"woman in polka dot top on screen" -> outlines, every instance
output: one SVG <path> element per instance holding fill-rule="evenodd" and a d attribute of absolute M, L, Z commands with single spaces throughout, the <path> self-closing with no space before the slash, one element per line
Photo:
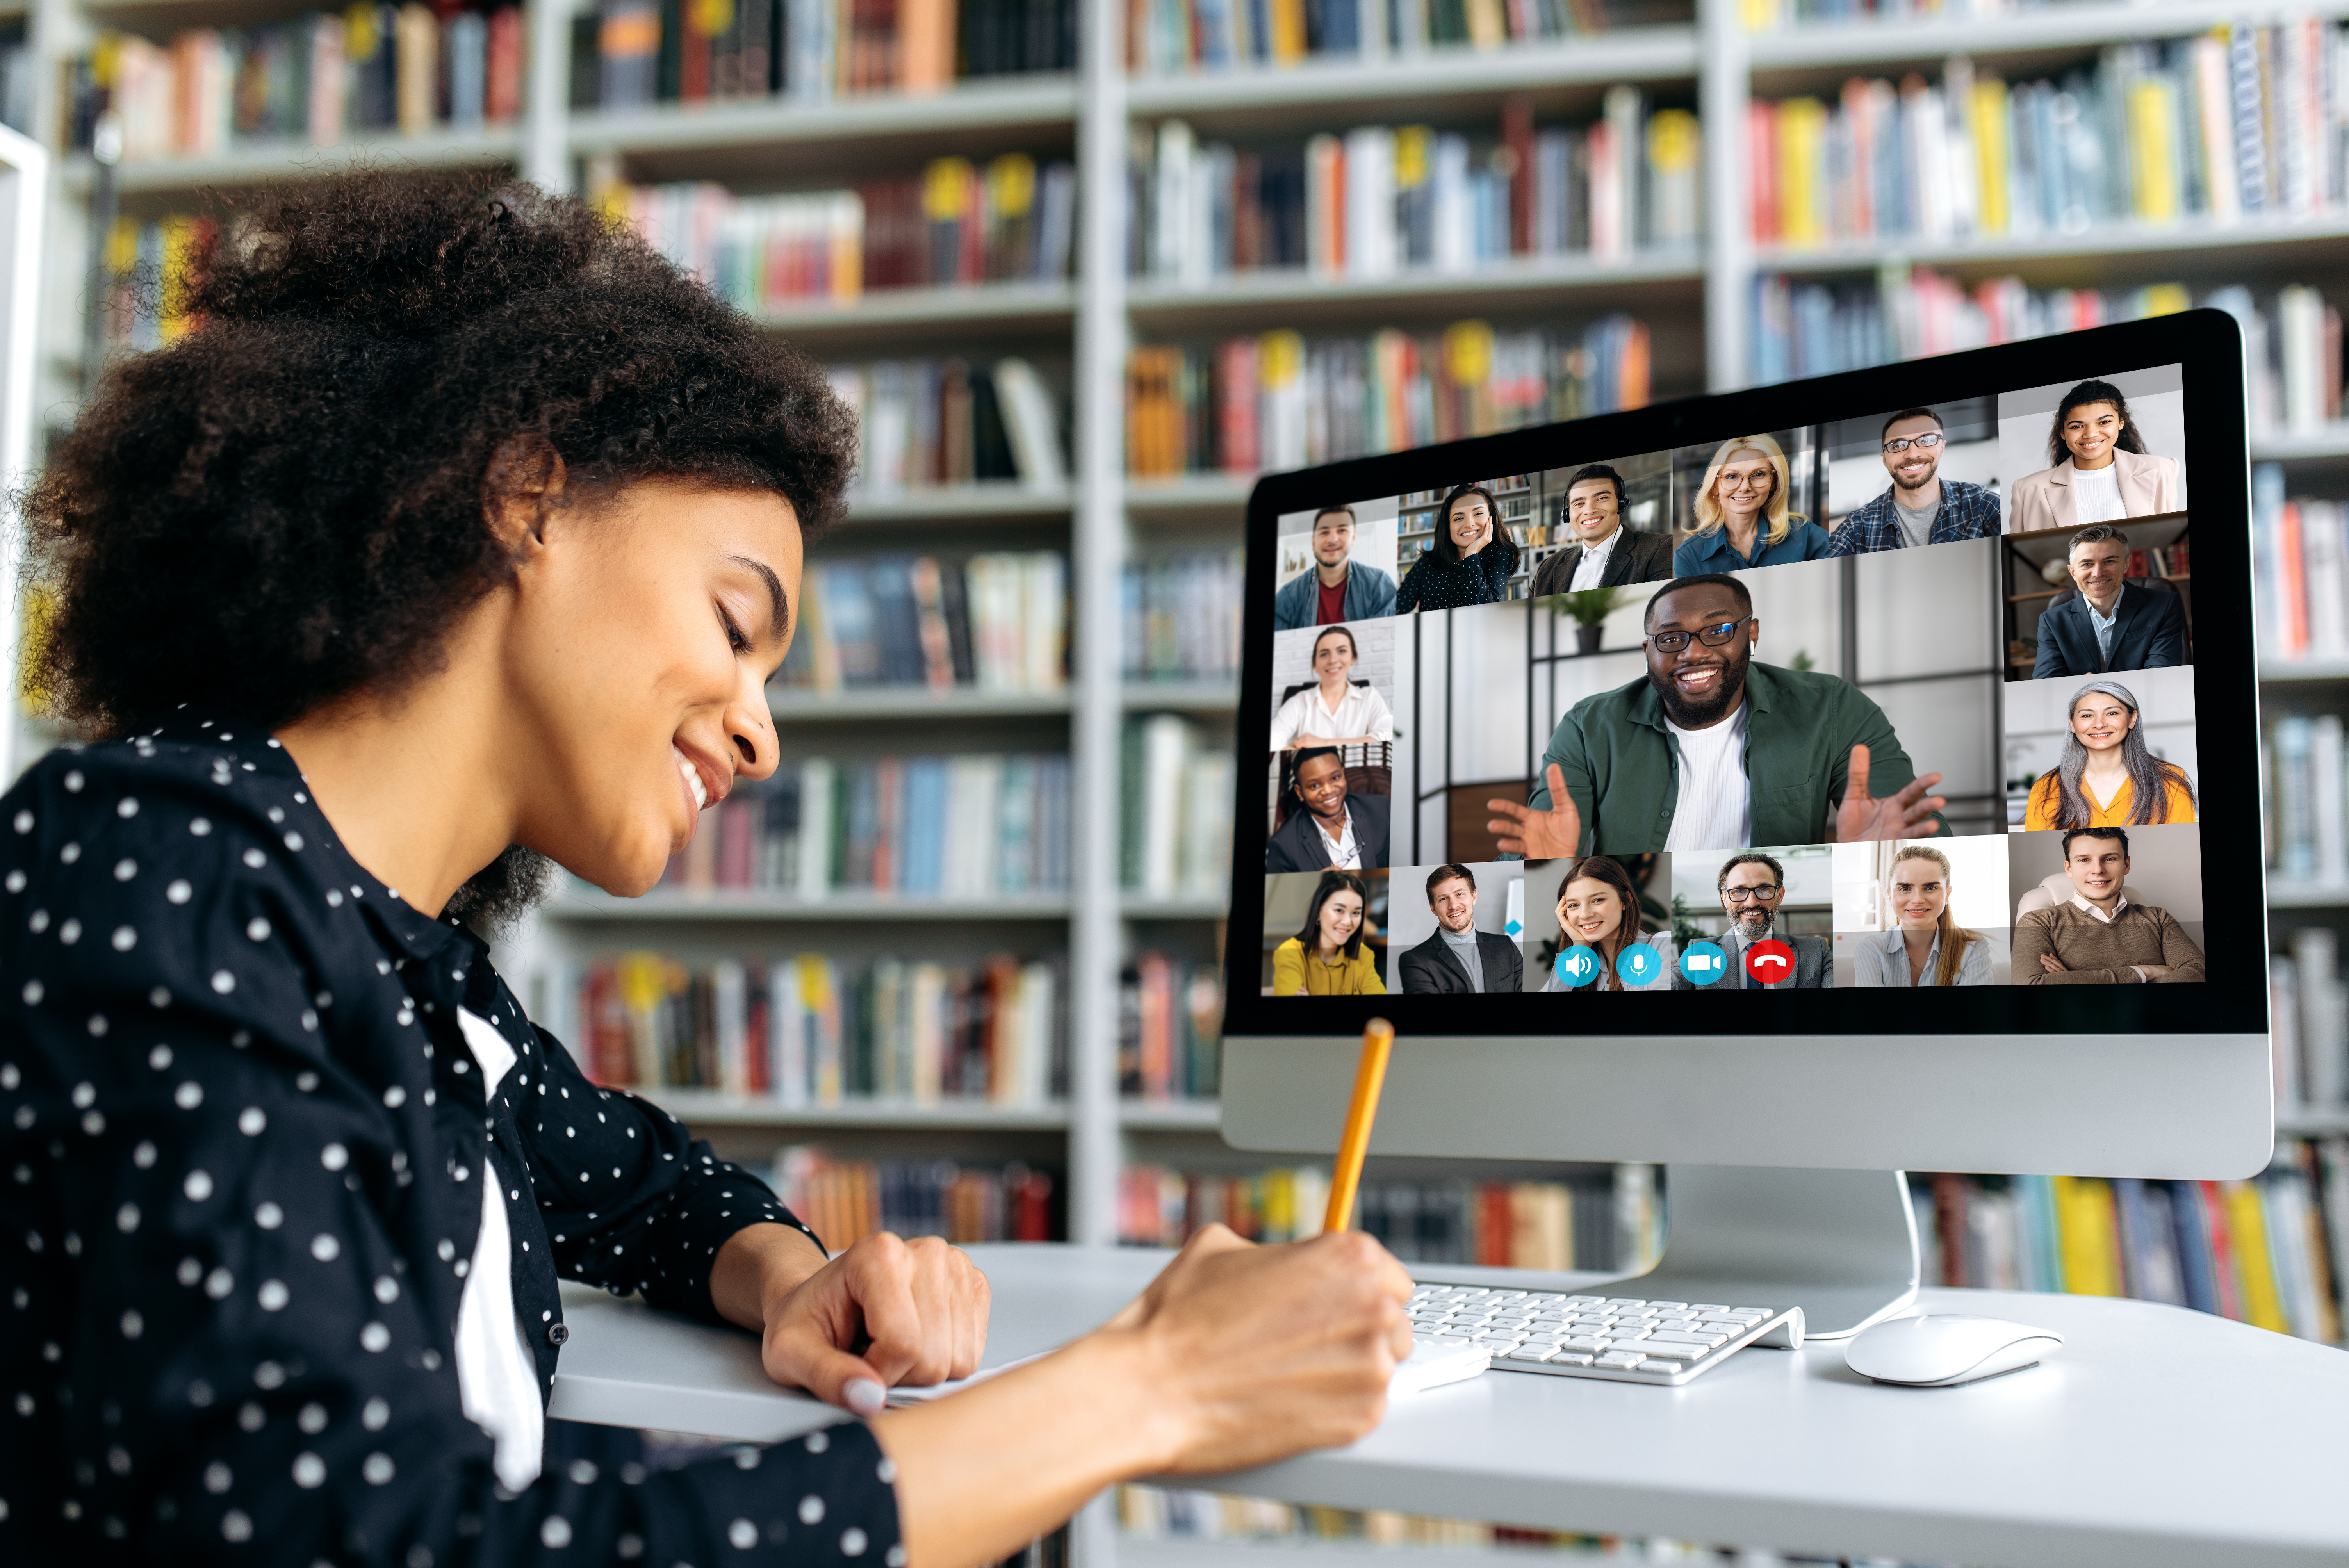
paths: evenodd
<path fill-rule="evenodd" d="M 874 1237 L 832 1259 L 765 1187 L 649 1104 L 590 1084 L 562 1044 L 527 1021 L 473 932 L 526 908 L 549 861 L 623 895 L 649 888 L 708 807 L 779 762 L 763 690 L 793 631 L 805 541 L 836 516 L 855 427 L 816 368 L 583 205 L 475 177 L 362 175 L 252 195 L 191 268 L 185 338 L 113 366 L 27 500 L 35 569 L 54 606 L 31 673 L 60 721 L 85 738 L 35 766 L 0 803 L 0 1561 L 315 1565 L 978 1563 L 1002 1557 L 1121 1477 L 1246 1466 L 1367 1431 L 1407 1336 L 1402 1270 L 1359 1235 L 1260 1251 L 1213 1232 L 1107 1329 L 949 1400 L 881 1414 L 885 1385 L 967 1375 L 986 1337 L 986 1281 L 943 1243 Z M 564 1342 L 559 1275 L 760 1333 L 767 1372 L 867 1418 L 773 1448 L 649 1468 L 635 1434 L 546 1421 L 543 1400 Z"/>

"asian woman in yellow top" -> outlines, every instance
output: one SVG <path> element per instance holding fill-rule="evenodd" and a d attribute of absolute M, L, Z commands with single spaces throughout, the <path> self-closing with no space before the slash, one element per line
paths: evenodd
<path fill-rule="evenodd" d="M 2024 826 L 2027 830 L 2194 822 L 2197 818 L 2192 784 L 2182 769 L 2151 755 L 2139 731 L 2139 704 L 2127 687 L 2102 679 L 2081 686 L 2069 703 L 2068 735 L 2059 765 L 2035 782 L 2027 799 Z"/>
<path fill-rule="evenodd" d="M 1386 990 L 1379 975 L 1376 954 L 1364 945 L 1368 887 L 1361 876 L 1350 872 L 1325 871 L 1315 890 L 1302 930 L 1274 950 L 1274 995 L 1383 995 Z"/>

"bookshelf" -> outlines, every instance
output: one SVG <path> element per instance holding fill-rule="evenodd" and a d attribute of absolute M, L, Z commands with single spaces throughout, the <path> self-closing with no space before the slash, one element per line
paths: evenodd
<path fill-rule="evenodd" d="M 1759 276 L 1860 283 L 1923 264 L 1968 281 L 2017 274 L 2035 288 L 2302 282 L 2349 297 L 2349 216 L 2338 205 L 2292 220 L 2226 225 L 2102 223 L 2074 233 L 1758 246 L 1748 231 L 1747 103 L 1807 92 L 1832 97 L 1846 77 L 1937 72 L 1956 53 L 2018 81 L 2089 66 L 2106 45 L 2179 37 L 2237 20 L 2349 16 L 2349 0 L 2240 5 L 2230 0 L 2077 0 L 1994 15 L 1786 25 L 1749 34 L 1750 0 L 1637 5 L 1638 22 L 1590 37 L 1480 51 L 1462 47 L 1135 78 L 1125 70 L 1123 0 L 1081 0 L 1080 55 L 1073 71 L 968 79 L 946 90 L 607 111 L 569 108 L 573 0 L 528 0 L 527 91 L 519 120 L 490 129 L 120 164 L 112 181 L 128 211 L 184 209 L 201 188 L 312 177 L 369 157 L 386 164 L 506 166 L 553 189 L 579 189 L 593 160 L 641 182 L 709 179 L 748 193 L 838 182 L 864 170 L 910 174 L 939 151 L 1073 156 L 1078 190 L 1073 282 L 871 291 L 849 304 L 793 304 L 763 318 L 825 360 L 1010 351 L 1063 366 L 1072 439 L 1066 486 L 977 483 L 866 498 L 823 551 L 1052 547 L 1068 552 L 1072 604 L 1069 686 L 1048 695 L 780 692 L 774 708 L 787 742 L 815 731 L 823 746 L 1068 750 L 1072 770 L 1069 889 L 1064 895 L 958 902 L 722 894 L 625 901 L 566 892 L 501 960 L 552 1027 L 575 1039 L 574 979 L 585 956 L 633 945 L 678 951 L 693 960 L 829 943 L 868 954 L 894 937 L 966 963 L 1004 944 L 1026 956 L 1065 952 L 1071 1057 L 1067 1097 L 1036 1108 L 874 1102 L 814 1112 L 679 1089 L 660 1096 L 736 1152 L 813 1138 L 942 1150 L 1047 1148 L 1066 1178 L 1069 1234 L 1085 1242 L 1114 1239 L 1119 1170 L 1134 1160 L 1197 1163 L 1223 1156 L 1212 1106 L 1120 1101 L 1114 1058 L 1120 970 L 1143 944 L 1208 959 L 1221 944 L 1219 898 L 1145 898 L 1120 887 L 1120 736 L 1130 714 L 1178 713 L 1223 734 L 1237 702 L 1232 682 L 1130 681 L 1120 667 L 1120 570 L 1150 551 L 1236 544 L 1250 480 L 1219 472 L 1129 480 L 1123 459 L 1124 354 L 1131 344 L 1294 325 L 1311 333 L 1432 325 L 1474 315 L 1516 322 L 1630 310 L 1654 326 L 1658 396 L 1742 386 L 1750 378 Z M 1523 96 L 1544 122 L 1587 122 L 1617 82 L 1697 108 L 1704 123 L 1705 237 L 1692 249 L 1518 258 L 1461 275 L 1408 270 L 1377 280 L 1272 272 L 1222 276 L 1206 287 L 1126 274 L 1123 221 L 1131 139 L 1168 118 L 1184 118 L 1204 137 L 1290 139 L 1371 122 L 1490 129 L 1505 99 Z M 36 405 L 62 422 L 78 398 L 93 160 L 63 148 L 51 207 Z M 179 27 L 292 17 L 301 0 L 182 0 L 136 6 L 32 0 L 27 12 L 41 66 L 36 122 L 57 147 L 63 66 L 109 26 L 166 41 Z M 2349 494 L 2349 422 L 2256 438 L 2253 459 L 2282 464 L 2292 493 Z M 2349 663 L 2271 667 L 2263 677 L 2271 703 L 2349 713 Z M 2349 884 L 2277 884 L 2270 902 L 2276 923 L 2349 925 Z M 2291 1112 L 2282 1127 L 2295 1136 L 2349 1130 L 2344 1112 Z"/>

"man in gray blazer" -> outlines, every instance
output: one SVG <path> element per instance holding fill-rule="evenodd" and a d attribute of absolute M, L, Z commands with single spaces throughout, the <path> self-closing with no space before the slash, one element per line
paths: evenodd
<path fill-rule="evenodd" d="M 1730 967 L 1723 987 L 1743 989 L 1832 988 L 1834 963 L 1831 944 L 1824 937 L 1785 934 L 1775 929 L 1779 905 L 1785 891 L 1783 865 L 1766 853 L 1749 850 L 1732 856 L 1724 862 L 1717 877 L 1717 890 L 1731 926 L 1721 941 Z M 1744 957 L 1747 948 L 1774 938 L 1793 950 L 1795 973 L 1784 980 L 1762 982 L 1744 973 Z M 1675 988 L 1688 988 L 1685 977 L 1675 974 Z"/>
<path fill-rule="evenodd" d="M 1275 606 L 1275 631 L 1287 631 L 1321 624 L 1391 616 L 1395 614 L 1396 583 L 1386 572 L 1350 560 L 1357 535 L 1356 519 L 1350 506 L 1339 505 L 1323 508 L 1315 518 L 1310 540 L 1316 569 L 1300 574 L 1278 590 Z"/>
<path fill-rule="evenodd" d="M 1430 903 L 1439 927 L 1426 941 L 1406 951 L 1398 961 L 1399 990 L 1410 994 L 1517 993 L 1523 986 L 1523 960 L 1520 946 L 1502 934 L 1477 931 L 1473 922 L 1478 894 L 1473 872 L 1463 864 L 1450 863 L 1434 868 L 1425 884 Z"/>
<path fill-rule="evenodd" d="M 1547 557 L 1535 573 L 1530 596 L 1541 597 L 1581 588 L 1609 588 L 1671 579 L 1672 541 L 1669 533 L 1641 533 L 1623 525 L 1624 489 L 1620 474 L 1609 465 L 1593 463 L 1578 470 L 1568 482 L 1566 498 L 1554 519 L 1560 535 L 1575 542 Z"/>

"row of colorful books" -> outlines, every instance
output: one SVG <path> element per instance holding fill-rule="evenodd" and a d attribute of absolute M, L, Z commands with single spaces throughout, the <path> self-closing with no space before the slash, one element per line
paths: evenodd
<path fill-rule="evenodd" d="M 2339 1343 L 2344 1301 L 2335 1264 L 2349 1245 L 2349 1139 L 2282 1140 L 2269 1171 L 2253 1181 L 2194 1182 L 2036 1176 L 1982 1177 L 1945 1174 L 1911 1180 L 1928 1284 L 2133 1297 L 2214 1314 L 2324 1343 Z"/>
<path fill-rule="evenodd" d="M 351 136 L 391 131 L 411 136 L 442 126 L 466 129 L 514 121 L 520 115 L 523 87 L 523 20 L 517 5 L 474 8 L 413 1 L 398 6 L 361 2 L 340 12 L 317 11 L 284 23 L 182 31 L 166 46 L 130 33 L 103 33 L 91 51 L 67 66 L 67 107 L 71 146 L 88 150 L 100 115 L 110 109 L 119 118 L 123 161 L 209 158 L 251 145 L 333 145 Z"/>
<path fill-rule="evenodd" d="M 1768 272 L 1756 276 L 1749 351 L 1756 384 L 1768 384 L 2178 312 L 2202 304 L 2233 314 L 2244 332 L 2255 428 L 2320 428 L 2339 408 L 2342 363 L 2328 309 L 2314 291 L 2297 286 L 2270 294 L 2230 284 L 2197 295 L 2180 282 L 2123 289 L 2032 288 L 2017 276 L 1992 277 L 1969 286 L 1948 274 L 1922 266 L 1886 273 L 1868 283 L 1806 283 Z"/>
<path fill-rule="evenodd" d="M 1070 770 L 1064 754 L 969 754 L 843 758 L 790 755 L 766 781 L 746 785 L 712 810 L 691 843 L 664 870 L 663 890 L 690 902 L 719 893 L 762 891 L 814 903 L 842 891 L 906 899 L 964 901 L 1063 892 L 1069 884 Z"/>
<path fill-rule="evenodd" d="M 920 688 L 942 696 L 959 690 L 1008 695 L 1056 693 L 1067 689 L 1067 564 L 1062 552 L 983 552 L 967 557 L 899 552 L 820 556 L 810 565 L 798 632 L 775 680 L 778 687 L 826 695 L 871 687 Z"/>
<path fill-rule="evenodd" d="M 1646 324 L 1619 312 L 1578 328 L 1498 329 L 1473 319 L 1424 336 L 1390 328 L 1361 336 L 1311 339 L 1287 329 L 1207 344 L 1144 346 L 1129 350 L 1126 383 L 1127 472 L 1139 477 L 1167 477 L 1189 471 L 1254 472 L 1290 469 L 1645 405 L 1651 394 L 1651 349 Z"/>
<path fill-rule="evenodd" d="M 1361 1184 L 1356 1224 L 1405 1261 L 1562 1270 L 1635 1269 L 1649 1266 L 1661 1251 L 1662 1213 L 1650 1165 L 1623 1165 L 1611 1181 L 1602 1175 L 1559 1181 L 1371 1179 Z M 1271 1243 L 1319 1234 L 1328 1198 L 1329 1172 L 1314 1167 L 1276 1168 L 1250 1174 L 1185 1172 L 1163 1164 L 1133 1164 L 1120 1172 L 1120 1240 L 1127 1244 L 1176 1246 L 1208 1223 L 1220 1222 L 1247 1239 Z"/>
<path fill-rule="evenodd" d="M 598 178 L 598 200 L 616 216 L 624 217 L 678 266 L 701 276 L 721 298 L 751 314 L 779 310 L 796 302 L 853 303 L 867 290 L 1056 280 L 1069 275 L 1074 222 L 1073 166 L 1060 160 L 1040 166 L 1025 154 L 1005 154 L 980 166 L 960 157 L 934 160 L 920 177 L 870 180 L 850 189 L 742 196 L 714 181 L 680 181 L 642 187 Z"/>
<path fill-rule="evenodd" d="M 1036 1107 L 1055 1099 L 1065 1086 L 1065 960 L 994 955 L 972 965 L 880 957 L 854 969 L 824 954 L 728 959 L 697 966 L 662 952 L 631 951 L 599 958 L 587 965 L 578 983 L 586 1067 L 598 1083 L 655 1092 L 665 1088 L 706 1088 L 800 1109 L 831 1109 L 869 1099 L 926 1106 L 957 1101 Z"/>
<path fill-rule="evenodd" d="M 1232 849 L 1232 811 L 1237 784 L 1233 748 L 1192 720 L 1176 714 L 1153 714 L 1129 718 L 1123 732 L 1122 765 L 1123 816 L 1120 859 L 1123 886 L 1151 898 L 1221 898 L 1227 887 Z"/>
<path fill-rule="evenodd" d="M 807 103 L 870 92 L 936 93 L 962 77 L 1072 69 L 1076 61 L 1075 0 L 732 0 L 714 5 L 689 0 L 601 0 L 600 5 L 574 20 L 572 35 L 572 107 L 630 111 L 665 103 L 698 104 L 782 97 Z"/>
<path fill-rule="evenodd" d="M 2344 762 L 2349 760 L 2339 714 L 2283 713 L 2273 719 L 2261 743 L 2268 863 L 2271 880 L 2280 884 L 2330 887 L 2349 884 L 2349 810 L 2344 810 Z"/>
<path fill-rule="evenodd" d="M 838 365 L 829 371 L 833 388 L 856 412 L 861 435 L 859 472 L 850 492 L 851 502 L 897 499 L 926 488 L 988 481 L 1012 481 L 1035 490 L 1057 490 L 1068 481 L 1061 394 L 1025 358 L 1004 356 L 986 365 L 957 357 Z"/>
<path fill-rule="evenodd" d="M 1327 1542 L 1350 1557 L 1371 1548 L 1469 1548 L 1506 1563 L 1518 1552 L 1540 1551 L 1547 1563 L 1574 1558 L 1623 1563 L 1708 1564 L 1722 1568 L 1837 1568 L 1845 1560 L 1785 1555 L 1766 1549 L 1740 1549 L 1672 1538 L 1586 1534 L 1379 1510 L 1356 1511 L 1182 1489 L 1127 1483 L 1116 1489 L 1120 1531 L 1133 1541 L 1224 1541 L 1265 1542 L 1293 1555 Z M 1850 1568 L 1913 1568 L 1891 1558 L 1848 1559 Z M 1466 1553 L 1444 1553 L 1436 1562 L 1461 1562 Z"/>
<path fill-rule="evenodd" d="M 2308 659 L 2349 660 L 2349 512 L 2340 501 L 2311 497 L 2289 497 L 2282 466 L 2266 462 L 2253 468 L 2252 531 L 2256 623 L 2261 639 L 2260 656 L 2273 663 Z"/>
<path fill-rule="evenodd" d="M 1868 20 L 1885 22 L 1933 18 L 1951 20 L 1982 19 L 2041 9 L 2051 0 L 1740 0 L 1739 12 L 1749 32 L 1760 33 Z"/>
<path fill-rule="evenodd" d="M 1054 1241 L 1065 1237 L 1065 1203 L 1051 1172 L 1019 1162 L 980 1167 L 935 1160 L 843 1160 L 819 1146 L 790 1145 L 777 1152 L 771 1183 L 788 1209 L 809 1225 L 830 1252 L 838 1253 L 871 1233 L 886 1231 L 903 1237 L 938 1236 L 955 1243 Z"/>
<path fill-rule="evenodd" d="M 2271 1022 L 2277 1104 L 2286 1114 L 2310 1107 L 2335 1109 L 2349 1102 L 2349 991 L 2341 970 L 2338 934 L 2324 924 L 2307 924 L 2292 930 L 2282 951 L 2270 955 Z M 2337 818 L 2331 825 L 2325 850 L 2341 878 L 2349 879 L 2349 857 L 2342 854 L 2343 825 Z M 2329 794 L 2337 811 L 2340 802 L 2340 726 L 2336 717 L 2332 729 L 2333 786 Z M 2336 1268 L 2349 1267 L 2349 1254 L 2336 1261 Z"/>
<path fill-rule="evenodd" d="M 1244 578 L 1244 555 L 1237 550 L 1183 552 L 1124 564 L 1122 570 L 1121 670 L 1127 682 L 1233 680 L 1239 670 L 1240 604 Z"/>
<path fill-rule="evenodd" d="M 1212 1100 L 1219 1094 L 1221 1036 L 1224 995 L 1220 965 L 1212 962 L 1193 964 L 1154 950 L 1140 953 L 1121 976 L 1118 1072 L 1122 1096 L 1155 1104 L 1179 1100 Z"/>
<path fill-rule="evenodd" d="M 2349 95 L 2339 68 L 2349 34 L 2312 15 L 2265 26 L 2243 23 L 2168 43 L 2118 43 L 2103 50 L 2093 71 L 2012 85 L 1959 57 L 1949 62 L 1938 87 L 1913 73 L 1900 83 L 1852 77 L 1833 104 L 1810 97 L 1753 103 L 1747 110 L 1753 234 L 1758 242 L 1806 250 L 1882 235 L 1939 240 L 1974 234 L 2076 233 L 2105 223 L 2233 222 L 2334 211 L 2349 201 L 2349 151 L 2337 131 Z"/>
<path fill-rule="evenodd" d="M 1128 67 L 1137 76 L 1165 76 L 1248 67 L 1288 67 L 1317 57 L 1410 56 L 1451 47 L 1491 50 L 1599 33 L 1608 26 L 1604 0 L 1126 0 Z"/>
<path fill-rule="evenodd" d="M 1200 288 L 1217 276 L 1261 269 L 1306 268 L 1325 275 L 1375 279 L 1413 270 L 1458 274 L 1524 256 L 1582 253 L 1603 259 L 1650 247 L 1688 249 L 1701 237 L 1700 138 L 1696 117 L 1682 108 L 1651 113 L 1640 89 L 1620 85 L 1606 93 L 1604 118 L 1588 127 L 1536 127 L 1528 100 L 1506 100 L 1496 137 L 1481 139 L 1417 125 L 1368 126 L 1290 145 L 1241 150 L 1223 141 L 1200 142 L 1185 121 L 1170 119 L 1136 140 L 1129 167 L 1128 272 Z"/>

